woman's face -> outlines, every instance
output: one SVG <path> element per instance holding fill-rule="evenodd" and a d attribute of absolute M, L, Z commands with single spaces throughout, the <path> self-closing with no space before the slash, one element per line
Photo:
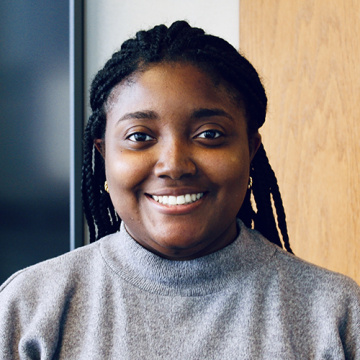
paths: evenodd
<path fill-rule="evenodd" d="M 184 260 L 199 257 L 223 248 L 237 237 L 236 216 L 241 206 L 247 190 L 250 162 L 260 143 L 260 137 L 257 133 L 249 145 L 244 109 L 235 103 L 223 85 L 215 85 L 211 77 L 194 66 L 187 64 L 161 64 L 151 66 L 146 72 L 137 73 L 114 88 L 107 105 L 107 120 L 104 142 L 97 139 L 96 144 L 104 156 L 107 181 L 112 202 L 127 230 L 138 243 L 153 252 L 170 259 Z"/>

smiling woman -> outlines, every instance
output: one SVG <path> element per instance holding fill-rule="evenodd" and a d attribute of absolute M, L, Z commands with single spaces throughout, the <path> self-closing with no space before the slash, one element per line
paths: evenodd
<path fill-rule="evenodd" d="M 251 180 L 255 179 L 252 191 L 245 191 L 245 198 L 240 201 L 237 216 L 249 227 L 253 227 L 258 230 L 273 243 L 291 252 L 288 238 L 284 211 L 280 194 L 275 176 L 269 164 L 264 150 L 260 143 L 259 127 L 264 123 L 267 103 L 266 94 L 256 71 L 249 62 L 224 40 L 210 35 L 205 35 L 202 30 L 185 26 L 183 22 L 176 22 L 166 31 L 166 26 L 158 26 L 148 32 L 140 31 L 135 39 L 130 39 L 123 44 L 121 51 L 115 53 L 95 78 L 92 84 L 90 100 L 93 112 L 89 120 L 85 134 L 85 150 L 83 174 L 83 193 L 84 207 L 90 229 L 90 242 L 117 231 L 121 221 L 109 197 L 103 190 L 103 185 L 106 180 L 102 155 L 102 151 L 94 153 L 94 140 L 99 150 L 100 142 L 105 142 L 105 129 L 108 117 L 119 98 L 119 88 L 132 95 L 127 101 L 136 104 L 139 96 L 144 97 L 158 82 L 163 81 L 159 86 L 164 95 L 171 91 L 172 97 L 184 96 L 183 102 L 187 103 L 190 99 L 185 99 L 185 94 L 190 87 L 189 81 L 193 74 L 180 74 L 187 67 L 203 74 L 203 78 L 193 82 L 191 93 L 203 92 L 204 98 L 199 94 L 197 99 L 208 100 L 205 109 L 195 103 L 192 116 L 195 124 L 200 119 L 217 116 L 236 121 L 240 111 L 245 122 L 249 154 L 254 158 L 248 169 Z M 117 121 L 133 119 L 156 119 L 160 115 L 150 106 L 147 110 L 134 105 L 129 111 L 123 111 L 118 117 Z M 216 136 L 217 142 L 236 138 L 235 133 L 221 136 L 219 131 Z M 237 114 L 233 117 L 224 110 L 223 98 L 228 103 Z M 171 85 L 172 80 L 171 73 L 177 69 L 177 88 Z M 140 78 L 147 81 L 147 88 L 132 86 L 138 82 Z M 213 135 L 208 132 L 198 137 L 198 142 L 203 142 Z M 146 134 L 136 131 L 130 139 L 142 137 Z M 256 204 L 256 213 L 253 209 L 250 199 L 251 192 Z M 224 162 L 223 158 L 218 163 L 218 172 Z M 220 107 L 208 103 L 215 100 Z M 236 153 L 231 157 L 237 165 Z M 276 221 L 273 212 L 273 202 L 276 210 Z M 237 139 L 243 144 L 244 139 Z M 179 108 L 173 109 L 176 113 Z M 258 147 L 257 156 L 254 156 Z M 138 144 L 132 146 L 143 146 Z M 210 142 L 215 145 L 215 141 Z"/>
<path fill-rule="evenodd" d="M 247 189 L 251 161 L 260 143 L 260 135 L 254 134 L 250 145 L 248 140 L 245 110 L 242 105 L 233 101 L 227 89 L 222 85 L 217 86 L 207 74 L 190 64 L 172 63 L 155 64 L 132 78 L 130 85 L 125 80 L 115 87 L 111 95 L 112 103 L 106 110 L 106 129 L 104 138 L 95 141 L 104 158 L 107 182 L 112 203 L 130 235 L 146 248 L 167 258 L 181 260 L 199 257 L 220 249 L 232 242 L 237 236 L 236 216 L 243 202 Z"/>
<path fill-rule="evenodd" d="M 312 358 L 354 359 L 360 357 L 360 289 L 352 280 L 304 262 L 291 255 L 282 203 L 275 176 L 268 162 L 258 130 L 265 121 L 267 99 L 257 73 L 250 63 L 225 41 L 191 27 L 185 22 L 177 22 L 168 28 L 163 25 L 137 33 L 136 38 L 128 40 L 95 77 L 91 90 L 92 113 L 84 135 L 83 198 L 92 244 L 63 256 L 29 268 L 13 276 L 2 286 L 0 294 L 0 354 L 5 358 L 49 358 L 183 359 L 279 359 Z"/>

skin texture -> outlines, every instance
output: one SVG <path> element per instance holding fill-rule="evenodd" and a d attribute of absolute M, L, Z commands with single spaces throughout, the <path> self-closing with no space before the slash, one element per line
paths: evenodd
<path fill-rule="evenodd" d="M 237 237 L 236 217 L 247 191 L 250 163 L 261 141 L 259 133 L 248 140 L 245 112 L 241 104 L 237 104 L 224 85 L 214 83 L 211 77 L 193 65 L 178 63 L 161 63 L 150 67 L 145 71 L 136 73 L 116 86 L 110 95 L 106 109 L 107 119 L 105 137 L 94 142 L 105 159 L 106 176 L 112 202 L 127 230 L 138 243 L 151 251 L 169 259 L 184 260 L 206 255 L 225 247 Z M 201 199 L 188 205 L 169 206 L 157 203 L 150 195 L 177 195 L 204 193 Z"/>

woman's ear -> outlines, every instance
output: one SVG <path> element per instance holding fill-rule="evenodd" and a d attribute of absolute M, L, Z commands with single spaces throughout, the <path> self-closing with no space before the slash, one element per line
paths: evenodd
<path fill-rule="evenodd" d="M 100 153 L 105 160 L 105 143 L 103 139 L 95 139 L 94 142 L 94 144 L 96 148 Z"/>
<path fill-rule="evenodd" d="M 256 133 L 252 135 L 249 142 L 250 158 L 250 162 L 252 161 L 256 153 L 260 146 L 262 141 L 261 136 L 259 132 L 256 132 Z"/>

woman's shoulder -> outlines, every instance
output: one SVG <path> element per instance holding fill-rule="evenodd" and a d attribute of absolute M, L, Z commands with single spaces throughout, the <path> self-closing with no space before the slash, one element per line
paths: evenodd
<path fill-rule="evenodd" d="M 301 283 L 305 288 L 312 288 L 321 291 L 327 290 L 331 293 L 348 291 L 356 293 L 360 296 L 360 286 L 352 279 L 345 275 L 314 264 L 286 252 L 279 248 L 276 253 L 276 259 L 275 264 L 279 270 L 287 274 L 291 282 Z"/>
<path fill-rule="evenodd" d="M 346 299 L 353 299 L 360 305 L 360 287 L 354 280 L 347 276 L 342 274 L 311 263 L 285 251 L 275 245 L 271 244 L 269 245 L 276 248 L 271 266 L 278 274 L 285 287 L 291 289 L 297 293 L 306 295 L 314 299 L 321 298 L 327 298 L 331 301 L 341 301 L 346 302 Z"/>
<path fill-rule="evenodd" d="M 339 273 L 311 263 L 296 256 L 288 252 L 273 244 L 256 231 L 247 229 L 249 234 L 263 251 L 272 254 L 268 259 L 267 263 L 263 265 L 262 271 L 276 279 L 281 283 L 281 287 L 300 294 L 318 296 L 320 293 L 322 297 L 327 296 L 332 299 L 338 297 L 342 298 L 347 297 L 356 298 L 360 305 L 360 287 L 354 280 L 347 276 Z"/>
<path fill-rule="evenodd" d="M 86 245 L 64 254 L 38 263 L 18 271 L 8 278 L 0 287 L 0 302 L 5 298 L 15 296 L 22 294 L 22 297 L 30 297 L 40 293 L 46 292 L 50 293 L 55 291 L 55 288 L 60 289 L 67 287 L 71 283 L 75 283 L 81 280 L 84 276 L 88 276 L 87 272 L 95 267 L 97 263 L 101 261 L 101 254 L 99 250 L 102 239 L 92 244 Z"/>

